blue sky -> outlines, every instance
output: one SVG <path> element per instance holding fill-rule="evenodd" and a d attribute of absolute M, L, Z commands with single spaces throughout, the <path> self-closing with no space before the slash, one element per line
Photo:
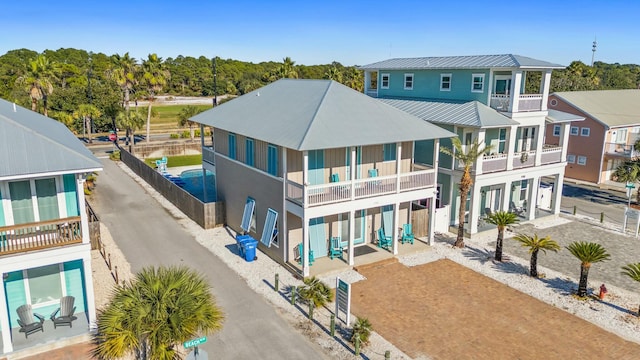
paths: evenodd
<path fill-rule="evenodd" d="M 129 52 L 135 58 L 145 58 L 150 53 L 156 53 L 163 58 L 181 55 L 229 58 L 252 62 L 279 61 L 289 55 L 297 64 L 314 65 L 337 61 L 345 65 L 362 65 L 394 57 L 500 54 L 512 53 L 566 65 L 575 60 L 591 63 L 591 44 L 597 36 L 598 46 L 595 58 L 599 61 L 640 64 L 640 0 L 497 1 L 490 0 L 456 1 L 394 1 L 362 0 L 324 1 L 231 0 L 223 1 L 109 0 L 105 1 L 87 0 L 29 1 L 5 0 L 0 13 L 0 55 L 14 49 L 26 48 L 40 52 L 46 49 L 73 48 L 109 54 Z"/>

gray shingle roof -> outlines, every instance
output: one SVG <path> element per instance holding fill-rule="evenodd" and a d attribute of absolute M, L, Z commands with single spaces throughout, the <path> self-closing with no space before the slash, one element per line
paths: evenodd
<path fill-rule="evenodd" d="M 100 162 L 68 129 L 65 125 L 57 121 L 13 104 L 0 98 L 0 179 L 7 178 L 17 178 L 46 173 L 78 173 L 101 170 L 102 166 Z"/>
<path fill-rule="evenodd" d="M 609 127 L 615 127 L 636 125 L 640 125 L 640 90 L 634 89 L 627 89 L 623 90 L 605 90 L 589 91 L 557 92 L 552 94 L 596 120 Z"/>
<path fill-rule="evenodd" d="M 549 109 L 548 114 L 545 119 L 551 123 L 559 123 L 577 121 L 582 121 L 586 119 L 581 116 L 557 110 Z"/>
<path fill-rule="evenodd" d="M 411 100 L 391 99 L 380 99 L 378 100 L 407 112 L 429 122 L 470 127 L 486 128 L 510 126 L 518 124 L 518 122 L 477 101 L 456 102 L 450 101 Z"/>
<path fill-rule="evenodd" d="M 506 54 L 501 55 L 460 56 L 436 57 L 402 58 L 396 58 L 382 61 L 362 66 L 359 69 L 372 70 L 382 69 L 386 70 L 423 69 L 477 69 L 500 68 L 539 69 L 563 69 L 565 66 L 518 55 Z"/>
<path fill-rule="evenodd" d="M 454 134 L 435 125 L 427 123 L 416 117 L 331 80 L 305 80 L 283 79 L 192 117 L 192 121 L 243 135 L 299 151 L 356 146 L 452 137 Z"/>

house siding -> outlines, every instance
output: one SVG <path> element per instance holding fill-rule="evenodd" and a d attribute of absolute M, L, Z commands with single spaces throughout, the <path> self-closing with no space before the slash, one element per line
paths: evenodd
<path fill-rule="evenodd" d="M 6 302 L 11 328 L 20 326 L 17 322 L 18 317 L 16 311 L 19 306 L 27 303 L 25 288 L 24 283 L 24 279 L 22 271 L 8 272 L 8 278 L 4 280 L 4 284 L 6 297 Z"/>
<path fill-rule="evenodd" d="M 69 262 L 63 264 L 66 289 L 66 295 L 74 296 L 75 300 L 74 304 L 76 307 L 76 312 L 84 312 L 86 308 L 85 300 L 84 273 L 82 260 L 77 260 Z"/>

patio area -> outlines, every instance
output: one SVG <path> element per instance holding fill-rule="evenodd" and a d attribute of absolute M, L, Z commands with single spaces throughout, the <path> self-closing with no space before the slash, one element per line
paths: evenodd
<path fill-rule="evenodd" d="M 53 349 L 68 345 L 68 339 L 74 338 L 75 343 L 78 337 L 86 337 L 87 341 L 89 338 L 89 326 L 86 313 L 76 313 L 77 320 L 73 321 L 73 327 L 65 326 L 59 326 L 54 329 L 53 323 L 48 317 L 49 314 L 40 314 L 45 316 L 44 327 L 44 331 L 32 333 L 26 339 L 24 333 L 19 332 L 19 327 L 13 328 L 12 331 L 13 347 L 14 351 L 10 355 L 15 356 L 18 352 L 22 356 L 27 356 L 31 353 L 36 352 L 43 352 L 42 347 L 49 347 Z M 3 348 L 0 336 L 0 350 Z"/>

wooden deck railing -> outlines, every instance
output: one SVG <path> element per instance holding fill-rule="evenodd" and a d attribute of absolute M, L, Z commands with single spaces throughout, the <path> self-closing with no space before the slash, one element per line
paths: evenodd
<path fill-rule="evenodd" d="M 61 219 L 15 225 L 0 227 L 0 256 L 10 254 L 74 244 L 82 242 L 81 222 L 81 218 L 78 216 Z"/>

